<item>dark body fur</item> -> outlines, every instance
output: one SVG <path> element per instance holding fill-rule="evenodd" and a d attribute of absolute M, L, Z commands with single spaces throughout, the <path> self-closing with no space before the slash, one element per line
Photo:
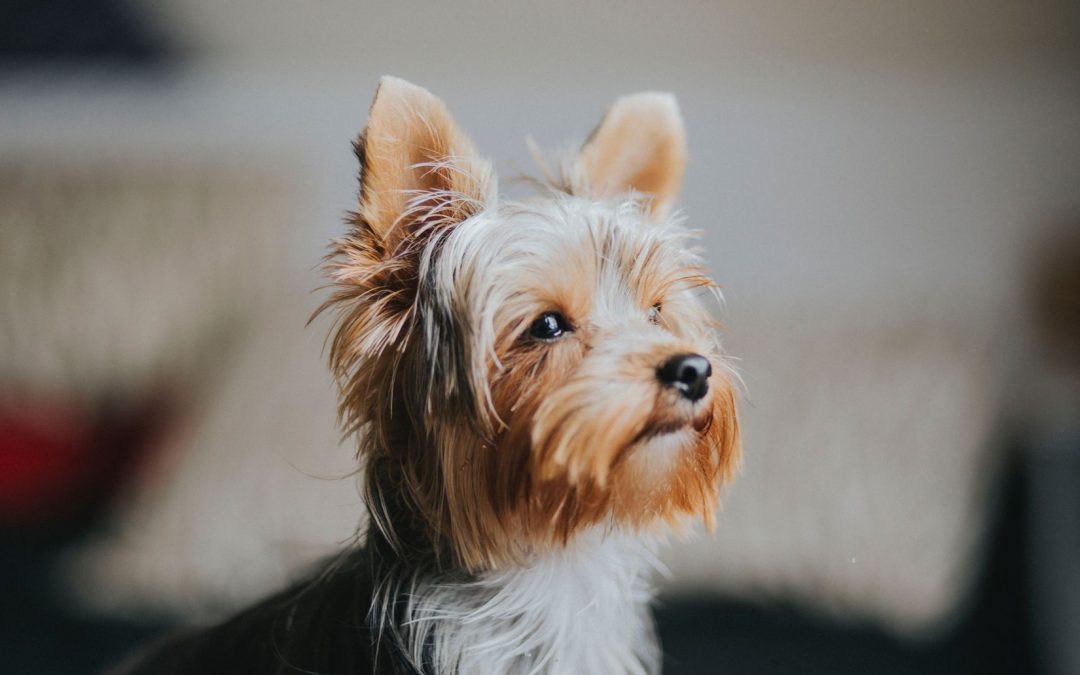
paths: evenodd
<path fill-rule="evenodd" d="M 415 674 L 417 670 L 406 662 L 390 631 L 377 636 L 369 619 L 369 610 L 378 579 L 386 580 L 390 570 L 377 551 L 378 543 L 340 555 L 310 578 L 214 626 L 186 631 L 158 644 L 115 671 L 113 675 L 292 675 Z"/>

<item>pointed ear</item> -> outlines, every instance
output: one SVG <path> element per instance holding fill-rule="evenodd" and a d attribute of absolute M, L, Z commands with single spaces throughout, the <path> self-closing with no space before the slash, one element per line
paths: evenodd
<path fill-rule="evenodd" d="M 441 100 L 422 88 L 397 78 L 386 76 L 381 79 L 370 110 L 368 123 L 354 147 L 361 166 L 359 218 L 383 243 L 389 253 L 424 225 L 452 224 L 477 213 L 494 198 L 494 179 L 490 165 L 478 156 L 469 138 L 457 126 Z"/>
<path fill-rule="evenodd" d="M 370 110 L 368 124 L 354 145 L 360 164 L 360 207 L 349 217 L 350 232 L 335 241 L 324 265 L 334 290 L 315 314 L 332 309 L 336 315 L 330 343 L 329 363 L 341 390 L 340 416 L 349 431 L 355 431 L 379 415 L 388 415 L 393 397 L 386 394 L 388 383 L 394 382 L 400 354 L 416 332 L 419 293 L 425 281 L 425 265 L 430 264 L 432 247 L 443 233 L 494 204 L 495 182 L 489 164 L 478 157 L 469 138 L 457 127 L 441 101 L 423 89 L 399 79 L 383 77 Z M 392 350 L 394 358 L 381 358 Z"/>
<path fill-rule="evenodd" d="M 675 97 L 668 93 L 644 92 L 617 99 L 582 148 L 578 161 L 578 174 L 584 181 L 582 188 L 588 195 L 599 198 L 608 198 L 634 190 L 651 198 L 651 212 L 659 217 L 667 213 L 679 191 L 686 161 L 686 144 L 684 127 Z"/>

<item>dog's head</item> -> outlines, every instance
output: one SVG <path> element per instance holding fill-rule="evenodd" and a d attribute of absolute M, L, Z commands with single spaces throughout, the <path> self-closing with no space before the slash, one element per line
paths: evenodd
<path fill-rule="evenodd" d="M 710 520 L 720 483 L 732 474 L 740 452 L 733 387 L 703 297 L 716 292 L 692 246 L 692 236 L 669 214 L 684 168 L 685 140 L 677 105 L 670 95 L 651 93 L 619 98 L 581 150 L 532 202 L 500 202 L 493 172 L 434 95 L 402 80 L 383 78 L 356 149 L 361 164 L 359 209 L 350 218 L 350 232 L 335 245 L 328 264 L 336 292 L 327 303 L 338 311 L 329 360 L 341 387 L 341 414 L 349 429 L 359 433 L 368 500 L 374 521 L 393 542 L 400 529 L 419 532 L 471 570 L 495 567 L 534 551 L 562 545 L 592 525 L 646 529 L 694 514 Z"/>

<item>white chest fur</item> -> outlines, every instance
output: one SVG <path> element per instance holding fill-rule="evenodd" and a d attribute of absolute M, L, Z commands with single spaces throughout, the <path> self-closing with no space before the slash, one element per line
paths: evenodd
<path fill-rule="evenodd" d="M 421 583 L 414 588 L 407 605 L 405 632 L 415 663 L 430 659 L 438 673 L 482 673 L 495 675 L 656 673 L 659 669 L 660 655 L 648 606 L 653 594 L 649 579 L 656 565 L 652 543 L 610 535 L 584 538 L 567 550 L 537 558 L 526 566 L 495 572 L 466 584 Z M 423 659 L 425 645 L 432 651 Z"/>

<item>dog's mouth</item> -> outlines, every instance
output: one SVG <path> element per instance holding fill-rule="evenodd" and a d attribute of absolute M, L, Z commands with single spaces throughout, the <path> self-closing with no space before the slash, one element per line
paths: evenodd
<path fill-rule="evenodd" d="M 625 449 L 618 460 L 632 464 L 640 475 L 658 477 L 666 476 L 678 463 L 680 458 L 700 441 L 701 436 L 693 423 L 688 422 L 681 424 L 667 424 L 650 429 L 648 433 L 642 435 Z"/>
<path fill-rule="evenodd" d="M 604 487 L 613 471 L 641 477 L 641 468 L 647 467 L 647 474 L 662 476 L 677 466 L 693 466 L 686 457 L 708 442 L 717 412 L 713 395 L 692 402 L 665 389 L 648 398 L 637 401 L 630 400 L 611 411 L 596 408 L 557 408 L 539 415 L 529 431 L 532 437 L 530 460 L 534 464 L 538 481 L 563 480 L 575 485 L 588 481 Z M 627 470 L 619 468 L 629 463 Z M 629 412 L 634 415 L 619 415 Z"/>
<path fill-rule="evenodd" d="M 635 436 L 628 445 L 628 449 L 649 441 L 655 438 L 675 434 L 683 434 L 692 432 L 696 435 L 704 434 L 712 423 L 713 415 L 707 412 L 687 418 L 659 420 L 647 425 L 644 429 Z"/>
<path fill-rule="evenodd" d="M 694 446 L 708 430 L 714 420 L 711 411 L 704 410 L 699 414 L 692 417 L 662 419 L 651 422 L 624 447 L 620 451 L 615 459 L 615 465 L 632 458 L 634 463 L 650 471 L 665 472 L 676 458 Z"/>

